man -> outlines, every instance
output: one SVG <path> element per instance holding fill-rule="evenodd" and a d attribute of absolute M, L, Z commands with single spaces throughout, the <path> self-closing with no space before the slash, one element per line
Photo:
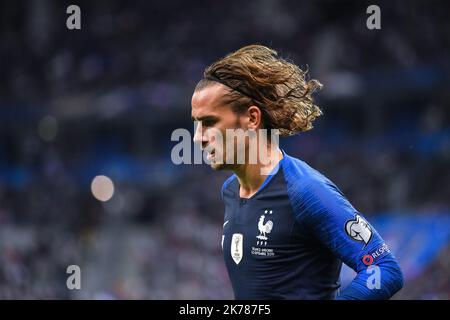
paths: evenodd
<path fill-rule="evenodd" d="M 237 143 L 238 137 L 227 135 L 230 130 L 239 129 L 243 132 L 260 132 L 267 129 L 277 129 L 280 135 L 287 136 L 312 129 L 312 122 L 323 113 L 312 99 L 312 92 L 322 85 L 316 80 L 306 81 L 306 73 L 295 65 L 279 57 L 275 51 L 264 46 L 252 45 L 240 49 L 206 68 L 203 79 L 198 83 L 192 98 L 192 119 L 198 122 L 194 139 L 207 153 L 207 159 L 215 170 L 227 169 L 235 172 L 222 186 L 222 197 L 225 204 L 225 214 L 222 244 L 224 257 L 236 299 L 388 299 L 403 286 L 402 273 L 393 255 L 378 233 L 350 203 L 332 182 L 302 161 L 289 156 L 271 140 L 264 140 L 260 134 L 247 134 Z M 339 293 L 339 277 L 342 261 L 358 273 L 347 289 Z"/>

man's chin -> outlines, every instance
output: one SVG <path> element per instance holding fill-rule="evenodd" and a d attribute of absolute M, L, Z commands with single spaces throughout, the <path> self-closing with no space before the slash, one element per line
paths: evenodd
<path fill-rule="evenodd" d="M 227 160 L 221 160 L 219 156 L 216 156 L 210 160 L 208 164 L 209 164 L 212 169 L 216 171 L 223 170 L 232 170 L 234 166 L 232 160 L 231 162 L 227 162 Z"/>
<path fill-rule="evenodd" d="M 214 170 L 217 171 L 226 169 L 226 165 L 223 163 L 210 163 L 210 167 Z"/>

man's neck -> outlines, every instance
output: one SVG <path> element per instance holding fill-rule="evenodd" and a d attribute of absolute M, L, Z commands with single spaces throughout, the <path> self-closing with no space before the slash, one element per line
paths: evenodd
<path fill-rule="evenodd" d="M 268 175 L 275 167 L 283 157 L 283 154 L 279 148 L 276 148 L 272 155 L 269 149 L 268 153 L 270 161 L 267 161 L 267 164 L 259 162 L 255 164 L 243 164 L 237 167 L 233 170 L 237 177 L 239 182 L 240 186 L 239 194 L 241 198 L 249 198 L 253 196 L 258 190 Z"/>

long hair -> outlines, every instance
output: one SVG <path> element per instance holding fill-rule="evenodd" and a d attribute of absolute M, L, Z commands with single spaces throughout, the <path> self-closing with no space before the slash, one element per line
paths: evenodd
<path fill-rule="evenodd" d="M 304 71 L 294 64 L 279 57 L 276 51 L 267 47 L 259 45 L 249 45 L 229 54 L 206 68 L 204 72 L 204 78 L 197 85 L 196 90 L 200 90 L 214 82 L 219 82 L 232 89 L 224 96 L 224 103 L 230 104 L 235 112 L 241 113 L 253 104 L 261 108 L 263 125 L 268 129 L 278 129 L 281 136 L 289 136 L 309 130 L 313 127 L 312 123 L 318 116 L 322 115 L 322 111 L 314 102 L 312 94 L 315 90 L 321 88 L 322 84 L 316 80 L 306 80 L 308 70 Z"/>

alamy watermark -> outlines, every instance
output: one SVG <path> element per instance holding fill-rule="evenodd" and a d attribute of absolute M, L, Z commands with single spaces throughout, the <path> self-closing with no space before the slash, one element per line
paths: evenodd
<path fill-rule="evenodd" d="M 194 121 L 194 138 L 189 130 L 183 128 L 179 128 L 173 131 L 171 137 L 171 141 L 179 142 L 172 148 L 171 155 L 171 159 L 174 164 L 201 164 L 205 163 L 213 166 L 243 164 L 261 164 L 266 165 L 270 164 L 272 155 L 276 154 L 279 144 L 279 129 L 272 129 L 244 130 L 239 128 L 235 129 L 227 129 L 223 132 L 216 128 L 209 128 L 203 131 L 201 121 Z M 268 169 L 262 168 L 260 173 L 264 175 L 269 175 Z"/>
<path fill-rule="evenodd" d="M 79 6 L 77 5 L 69 5 L 66 10 L 66 13 L 71 15 L 67 17 L 66 24 L 67 29 L 72 30 L 80 30 L 81 28 L 81 10 Z"/>
<path fill-rule="evenodd" d="M 366 13 L 371 15 L 366 19 L 366 25 L 369 30 L 375 30 L 373 29 L 380 30 L 381 28 L 381 10 L 379 6 L 377 5 L 371 5 L 367 7 L 366 12 Z"/>
<path fill-rule="evenodd" d="M 368 274 L 370 274 L 366 281 L 367 288 L 372 290 L 375 289 L 380 289 L 381 287 L 381 271 L 379 267 L 375 265 L 371 265 L 367 267 L 366 272 Z"/>
<path fill-rule="evenodd" d="M 71 275 L 67 277 L 66 284 L 66 285 L 69 290 L 73 290 L 75 289 L 80 290 L 81 288 L 81 270 L 79 266 L 77 265 L 69 265 L 66 270 L 66 273 Z"/>

